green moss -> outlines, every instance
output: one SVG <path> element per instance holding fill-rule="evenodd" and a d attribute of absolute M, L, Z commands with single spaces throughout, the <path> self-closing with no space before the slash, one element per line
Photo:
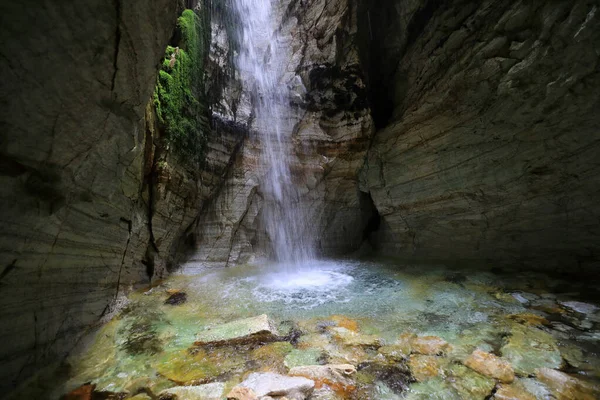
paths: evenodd
<path fill-rule="evenodd" d="M 206 21 L 202 21 L 192 10 L 185 10 L 179 19 L 177 27 L 180 39 L 178 47 L 168 46 L 159 73 L 153 98 L 160 125 L 165 134 L 164 138 L 169 146 L 180 159 L 186 163 L 197 164 L 203 161 L 206 142 L 206 134 L 208 129 L 205 103 L 203 97 L 203 78 L 204 62 L 207 46 L 205 32 Z"/>

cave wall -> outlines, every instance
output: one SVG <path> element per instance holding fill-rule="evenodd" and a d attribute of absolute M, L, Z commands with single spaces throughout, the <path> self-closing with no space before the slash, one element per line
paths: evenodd
<path fill-rule="evenodd" d="M 390 1 L 362 3 L 363 15 L 371 18 L 371 24 L 364 18 L 361 26 L 363 63 L 369 72 L 370 98 L 377 126 L 381 128 L 376 134 L 363 169 L 361 189 L 370 193 L 381 216 L 382 231 L 377 236 L 378 247 L 386 254 L 412 258 L 489 260 L 576 273 L 597 271 L 600 246 L 600 179 L 598 159 L 600 152 L 600 68 L 600 10 L 596 1 L 524 1 L 508 2 L 486 1 Z M 385 18 L 386 24 L 373 24 L 372 18 Z"/>
<path fill-rule="evenodd" d="M 0 394 L 49 363 L 59 361 L 88 328 L 107 318 L 120 301 L 122 294 L 134 287 L 162 277 L 185 253 L 186 246 L 195 240 L 193 226 L 199 210 L 221 181 L 240 138 L 214 131 L 208 132 L 207 158 L 201 169 L 184 167 L 163 143 L 151 101 L 158 69 L 184 3 L 177 1 L 94 1 L 61 3 L 41 1 L 24 5 L 4 1 L 0 6 L 2 76 L 0 94 L 0 248 Z M 199 12 L 205 12 L 201 1 Z"/>

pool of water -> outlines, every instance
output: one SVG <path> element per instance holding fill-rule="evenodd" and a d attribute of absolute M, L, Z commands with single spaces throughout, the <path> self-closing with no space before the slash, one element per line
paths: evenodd
<path fill-rule="evenodd" d="M 105 325 L 79 350 L 64 363 L 61 376 L 41 385 L 51 398 L 55 398 L 85 383 L 95 383 L 97 391 L 119 393 L 124 399 L 141 392 L 157 395 L 163 390 L 176 385 L 222 381 L 231 389 L 251 372 L 270 371 L 285 374 L 292 365 L 346 363 L 357 366 L 356 391 L 338 394 L 338 398 L 374 399 L 487 398 L 498 386 L 461 365 L 474 349 L 478 348 L 501 357 L 510 362 L 518 377 L 516 384 L 535 398 L 552 398 L 552 386 L 535 378 L 537 369 L 545 367 L 561 370 L 579 378 L 587 385 L 595 385 L 600 375 L 600 314 L 595 302 L 598 297 L 598 288 L 584 283 L 575 284 L 538 273 L 513 271 L 495 272 L 473 269 L 454 270 L 441 265 L 407 265 L 386 261 L 315 261 L 300 268 L 270 265 L 234 267 L 189 275 L 192 265 L 152 288 L 132 293 L 121 313 Z M 268 344 L 248 344 L 191 350 L 198 332 L 229 322 L 266 313 L 285 340 Z M 439 337 L 448 343 L 443 353 L 423 358 L 420 354 L 391 359 L 386 351 L 398 345 L 399 339 L 408 335 Z M 182 304 L 165 304 L 166 300 L 176 292 Z M 348 337 L 331 328 L 342 328 Z"/>

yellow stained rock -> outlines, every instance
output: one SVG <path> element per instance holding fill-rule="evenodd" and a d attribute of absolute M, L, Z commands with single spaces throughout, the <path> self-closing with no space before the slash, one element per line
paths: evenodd
<path fill-rule="evenodd" d="M 536 397 L 524 389 L 514 384 L 500 384 L 496 386 L 496 391 L 494 395 L 493 400 L 536 400 Z"/>
<path fill-rule="evenodd" d="M 444 340 L 436 336 L 421 336 L 412 339 L 411 344 L 411 348 L 413 353 L 421 354 L 426 355 L 437 355 L 442 353 L 448 349 L 449 344 Z"/>
<path fill-rule="evenodd" d="M 408 364 L 411 371 L 412 375 L 418 382 L 422 382 L 428 379 L 435 377 L 439 375 L 441 371 L 440 364 L 438 357 L 429 355 L 418 355 L 414 354 L 410 356 Z"/>
<path fill-rule="evenodd" d="M 359 330 L 357 321 L 354 320 L 342 315 L 333 315 L 330 319 L 336 323 L 338 327 L 342 327 L 347 329 L 351 331 L 358 332 L 358 329 Z"/>
<path fill-rule="evenodd" d="M 468 367 L 479 373 L 496 379 L 505 383 L 509 383 L 513 381 L 515 377 L 514 371 L 510 363 L 492 354 L 477 349 L 465 360 L 464 364 Z"/>

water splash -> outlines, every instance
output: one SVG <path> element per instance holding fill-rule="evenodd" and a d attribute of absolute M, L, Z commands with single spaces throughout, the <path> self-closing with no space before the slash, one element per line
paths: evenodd
<path fill-rule="evenodd" d="M 290 94 L 286 81 L 292 74 L 288 73 L 287 68 L 291 54 L 287 38 L 280 36 L 278 24 L 282 16 L 284 3 L 267 0 L 233 0 L 234 8 L 240 18 L 240 52 L 236 59 L 236 66 L 239 71 L 244 89 L 251 93 L 254 115 L 252 128 L 261 144 L 261 168 L 263 175 L 261 191 L 264 200 L 262 212 L 263 222 L 275 259 L 285 265 L 298 265 L 314 258 L 313 240 L 301 202 L 301 197 L 292 173 L 292 164 L 298 162 L 294 148 L 292 138 L 294 123 L 289 105 Z"/>

